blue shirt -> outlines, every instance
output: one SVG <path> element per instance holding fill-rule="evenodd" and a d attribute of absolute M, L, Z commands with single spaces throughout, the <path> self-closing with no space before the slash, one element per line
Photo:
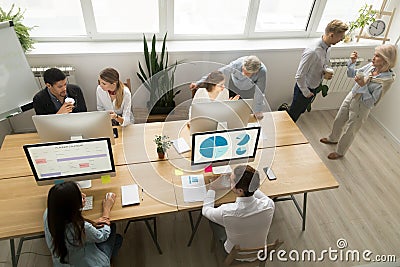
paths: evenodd
<path fill-rule="evenodd" d="M 304 50 L 298 69 L 295 76 L 296 81 L 303 95 L 307 96 L 311 93 L 309 88 L 314 89 L 318 87 L 322 81 L 324 74 L 324 70 L 329 66 L 330 54 L 330 47 L 321 38 L 319 41 Z"/>
<path fill-rule="evenodd" d="M 264 64 L 262 62 L 259 71 L 255 73 L 248 77 L 242 74 L 242 69 L 244 61 L 247 57 L 246 56 L 237 59 L 233 61 L 227 65 L 219 69 L 224 75 L 226 83 L 231 79 L 235 86 L 239 89 L 244 91 L 251 90 L 255 85 L 254 100 L 254 107 L 253 105 L 254 112 L 262 112 L 265 106 L 264 101 L 264 95 L 266 87 L 267 74 L 267 70 Z M 206 80 L 207 76 L 205 76 L 196 83 L 199 84 Z"/>
<path fill-rule="evenodd" d="M 111 228 L 107 225 L 106 225 L 101 228 L 97 229 L 88 222 L 85 221 L 84 226 L 85 234 L 85 238 L 83 246 L 72 245 L 76 243 L 73 239 L 73 231 L 72 226 L 68 226 L 66 232 L 67 239 L 66 242 L 68 253 L 66 260 L 70 264 L 64 264 L 60 263 L 60 259 L 56 256 L 52 254 L 53 263 L 55 267 L 64 266 L 87 267 L 93 266 L 100 267 L 110 267 L 110 260 L 106 254 L 97 248 L 96 243 L 103 242 L 107 240 L 111 232 Z M 48 226 L 47 219 L 47 208 L 43 216 L 44 223 L 45 237 L 47 245 L 52 253 L 53 251 L 52 237 Z"/>
<path fill-rule="evenodd" d="M 371 109 L 377 104 L 381 97 L 383 92 L 389 89 L 394 80 L 395 76 L 394 72 L 390 70 L 386 72 L 382 72 L 375 76 L 371 75 L 375 67 L 370 63 L 358 69 L 355 69 L 355 64 L 350 61 L 348 63 L 347 76 L 354 78 L 357 72 L 358 71 L 362 71 L 364 75 L 364 79 L 368 79 L 368 81 L 365 85 L 360 87 L 356 82 L 352 89 L 352 93 L 361 95 L 360 99 L 367 107 Z"/>

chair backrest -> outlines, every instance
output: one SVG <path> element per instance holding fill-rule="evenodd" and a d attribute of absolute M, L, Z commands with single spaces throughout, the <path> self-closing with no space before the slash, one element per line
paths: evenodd
<path fill-rule="evenodd" d="M 258 259 L 259 251 L 261 250 L 265 251 L 265 246 L 260 247 L 256 248 L 246 249 L 241 249 L 240 246 L 236 245 L 234 247 L 231 251 L 226 257 L 223 263 L 224 266 L 237 266 L 246 267 L 265 266 L 265 262 L 271 250 L 277 250 L 284 242 L 276 238 L 275 242 L 267 245 L 267 256 L 262 254 L 260 255 L 264 260 L 262 261 Z"/>
<path fill-rule="evenodd" d="M 131 88 L 131 81 L 129 77 L 128 79 L 127 77 L 126 82 L 124 82 L 124 85 L 128 87 L 129 90 L 132 91 Z"/>
<path fill-rule="evenodd" d="M 242 248 L 246 248 L 263 247 L 265 244 L 272 219 L 273 213 L 273 209 L 271 208 L 249 216 L 244 217 L 230 216 L 224 216 L 225 228 L 227 236 L 227 242 L 232 242 L 232 245 L 238 245 Z"/>

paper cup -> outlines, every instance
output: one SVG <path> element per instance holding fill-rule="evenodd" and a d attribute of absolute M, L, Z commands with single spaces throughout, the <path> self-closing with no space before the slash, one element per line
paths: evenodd
<path fill-rule="evenodd" d="M 326 74 L 327 73 L 334 74 L 334 72 L 333 68 L 329 68 L 329 67 L 325 69 Z"/>
<path fill-rule="evenodd" d="M 362 79 L 364 78 L 364 73 L 361 71 L 357 71 L 356 76 L 357 78 Z"/>
<path fill-rule="evenodd" d="M 72 105 L 75 104 L 75 100 L 72 98 L 67 97 L 65 100 L 66 103 L 71 103 Z"/>

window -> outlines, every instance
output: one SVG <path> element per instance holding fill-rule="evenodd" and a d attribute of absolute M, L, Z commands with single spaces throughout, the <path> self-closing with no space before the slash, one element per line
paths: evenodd
<path fill-rule="evenodd" d="M 2 0 L 1 7 L 8 12 L 13 2 L 23 10 L 26 9 L 24 23 L 28 26 L 37 26 L 31 32 L 31 36 L 38 41 L 77 40 L 142 40 L 142 33 L 150 35 L 154 33 L 160 38 L 168 31 L 168 40 L 197 39 L 233 39 L 266 38 L 315 37 L 320 36 L 329 21 L 333 19 L 339 19 L 346 22 L 353 21 L 358 15 L 358 10 L 366 4 L 373 5 L 373 9 L 380 9 L 383 0 L 255 0 L 108 0 Z M 389 0 L 386 7 L 396 5 L 396 0 Z"/>
<path fill-rule="evenodd" d="M 23 0 L 3 0 L 1 5 L 4 10 L 7 11 L 11 8 L 12 3 L 15 3 L 14 12 L 19 7 L 23 10 L 25 10 L 24 19 L 24 24 L 28 26 L 37 26 L 31 32 L 31 37 L 51 37 L 86 36 L 86 31 L 81 7 L 80 0 L 66 0 L 62 1 L 58 0 L 39 0 L 35 1 Z"/>
<path fill-rule="evenodd" d="M 319 25 L 317 29 L 318 32 L 324 32 L 325 28 L 328 23 L 334 19 L 339 19 L 345 22 L 349 22 L 355 20 L 358 16 L 358 10 L 366 4 L 373 5 L 373 9 L 379 10 L 382 4 L 382 0 L 364 0 L 360 1 L 360 0 L 355 1 L 341 0 L 327 0 L 327 2 L 321 19 Z"/>
<path fill-rule="evenodd" d="M 261 0 L 260 2 L 255 29 L 255 32 L 262 32 L 285 31 L 295 31 L 306 30 L 308 18 L 312 8 L 313 0 L 304 0 L 300 1 L 296 0 Z"/>
<path fill-rule="evenodd" d="M 92 0 L 93 11 L 97 29 L 97 32 L 102 33 L 159 33 L 159 25 L 158 2 L 157 0 L 145 0 L 147 1 L 139 0 Z"/>
<path fill-rule="evenodd" d="M 244 34 L 247 13 L 249 6 L 249 0 L 178 0 L 174 0 L 174 33 L 177 34 L 202 35 L 211 35 L 216 34 L 220 35 L 233 34 Z"/>

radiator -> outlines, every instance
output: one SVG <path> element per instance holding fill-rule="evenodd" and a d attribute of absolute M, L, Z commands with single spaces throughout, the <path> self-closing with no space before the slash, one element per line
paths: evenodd
<path fill-rule="evenodd" d="M 334 75 L 332 79 L 330 80 L 324 80 L 323 84 L 326 84 L 329 88 L 329 93 L 336 92 L 349 92 L 354 85 L 355 82 L 354 79 L 347 77 L 347 64 L 349 60 L 349 58 L 332 58 L 331 61 L 331 66 L 334 70 Z M 364 58 L 359 58 L 356 63 L 356 67 L 358 68 L 368 62 L 363 59 Z"/>
<path fill-rule="evenodd" d="M 46 86 L 45 85 L 43 78 L 43 73 L 48 69 L 54 67 L 59 69 L 64 72 L 64 73 L 67 77 L 68 84 L 69 83 L 76 84 L 75 76 L 74 75 L 75 71 L 74 67 L 70 66 L 33 66 L 35 67 L 31 67 L 31 69 L 34 75 L 38 88 L 42 89 Z"/>

